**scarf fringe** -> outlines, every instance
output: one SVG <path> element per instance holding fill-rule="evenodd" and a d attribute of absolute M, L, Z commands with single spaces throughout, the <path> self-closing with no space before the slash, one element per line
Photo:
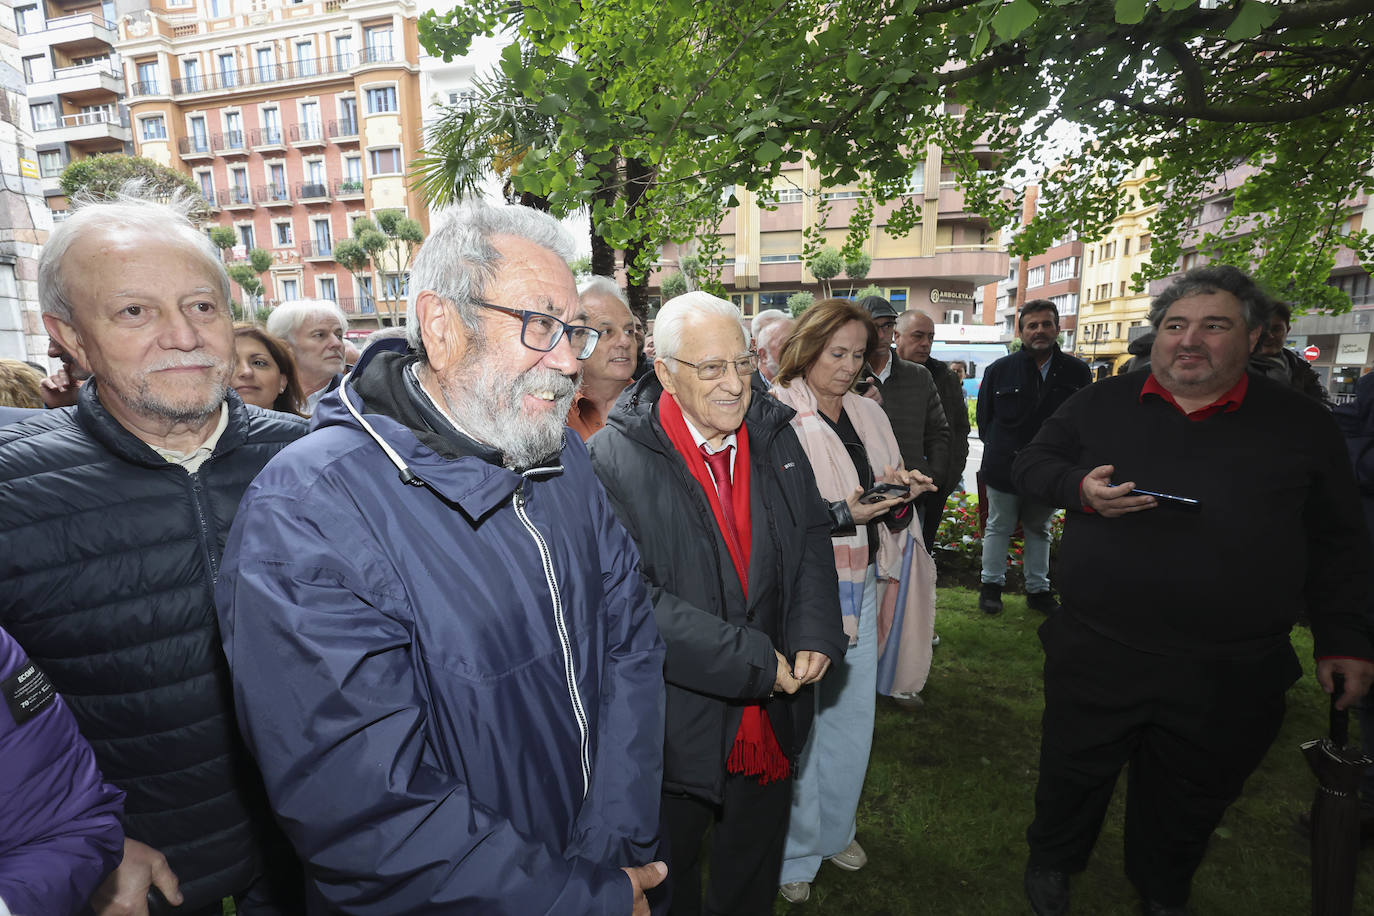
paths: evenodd
<path fill-rule="evenodd" d="M 727 773 L 758 776 L 760 785 L 766 785 L 772 782 L 785 780 L 790 774 L 790 762 L 779 745 L 768 717 L 762 705 L 750 704 L 744 708 L 739 729 L 727 761 Z"/>

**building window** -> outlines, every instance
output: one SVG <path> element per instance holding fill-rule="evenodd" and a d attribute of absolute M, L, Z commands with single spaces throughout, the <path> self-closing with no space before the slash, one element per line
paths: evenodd
<path fill-rule="evenodd" d="M 343 97 L 338 100 L 340 117 L 339 130 L 339 136 L 353 136 L 358 134 L 357 110 L 356 99 L 352 97 Z"/>
<path fill-rule="evenodd" d="M 165 140 L 167 136 L 165 118 L 161 115 L 145 117 L 141 119 L 141 136 L 144 141 Z"/>
<path fill-rule="evenodd" d="M 314 57 L 313 41 L 308 40 L 295 42 L 295 56 L 297 68 L 297 76 L 307 77 L 316 75 L 316 63 Z"/>
<path fill-rule="evenodd" d="M 64 168 L 61 151 L 53 150 L 51 151 L 42 151 L 38 153 L 38 161 L 41 176 L 46 178 L 59 176 Z"/>
<path fill-rule="evenodd" d="M 206 122 L 204 116 L 194 116 L 189 119 L 189 139 L 190 149 L 195 152 L 209 152 L 209 146 Z"/>
<path fill-rule="evenodd" d="M 332 237 L 330 221 L 328 218 L 312 220 L 311 227 L 316 255 L 327 256 L 332 253 Z"/>
<path fill-rule="evenodd" d="M 255 247 L 255 239 L 254 228 L 252 224 L 241 224 L 236 226 L 240 238 L 240 242 L 246 253 Z"/>
<path fill-rule="evenodd" d="M 210 0 L 209 4 L 210 14 L 212 18 L 220 18 L 230 15 L 231 0 Z"/>
<path fill-rule="evenodd" d="M 258 82 L 272 82 L 276 80 L 274 50 L 271 46 L 254 50 Z"/>
<path fill-rule="evenodd" d="M 802 189 L 791 186 L 776 188 L 776 203 L 780 205 L 783 204 L 792 204 L 802 202 L 804 195 Z"/>
<path fill-rule="evenodd" d="M 959 325 L 964 323 L 964 314 L 962 310 L 946 310 L 944 314 L 944 324 L 950 324 Z"/>
<path fill-rule="evenodd" d="M 1049 276 L 1050 282 L 1056 282 L 1073 278 L 1077 275 L 1077 264 L 1078 260 L 1075 256 L 1056 260 L 1050 264 Z"/>
<path fill-rule="evenodd" d="M 352 37 L 351 33 L 334 37 L 335 61 L 336 70 L 348 70 L 352 65 L 352 53 L 351 49 Z"/>
<path fill-rule="evenodd" d="M 1123 257 L 1129 256 L 1131 252 L 1131 242 L 1130 238 L 1123 239 L 1123 246 L 1122 251 Z"/>
<path fill-rule="evenodd" d="M 224 112 L 225 134 L 225 149 L 242 149 L 245 145 L 242 127 L 242 117 L 240 112 L 236 111 Z"/>
<path fill-rule="evenodd" d="M 274 242 L 276 247 L 290 247 L 293 243 L 292 223 L 288 220 L 286 221 L 278 221 L 273 223 L 273 234 Z"/>
<path fill-rule="evenodd" d="M 896 311 L 900 312 L 906 310 L 906 305 L 908 298 L 908 292 L 907 288 L 889 288 L 887 298 Z"/>
<path fill-rule="evenodd" d="M 267 144 L 280 144 L 282 139 L 280 113 L 276 107 L 264 108 L 261 112 L 261 119 L 263 124 L 262 133 L 262 143 Z"/>
<path fill-rule="evenodd" d="M 39 13 L 38 6 L 34 6 L 17 7 L 14 11 L 16 19 L 16 29 L 18 34 L 25 34 L 36 31 L 41 31 L 45 25 Z"/>
<path fill-rule="evenodd" d="M 399 148 L 394 147 L 369 151 L 370 169 L 372 176 L 383 175 L 401 174 L 403 170 Z"/>
<path fill-rule="evenodd" d="M 344 180 L 350 182 L 361 183 L 362 179 L 362 162 L 361 157 L 356 156 L 343 157 Z"/>
<path fill-rule="evenodd" d="M 1061 317 L 1075 315 L 1078 307 L 1078 295 L 1073 293 L 1068 293 L 1050 297 L 1050 300 L 1056 307 Z"/>
<path fill-rule="evenodd" d="M 25 57 L 22 61 L 22 70 L 26 84 L 35 82 L 35 74 L 43 72 L 43 57 L 39 56 L 33 57 Z"/>
<path fill-rule="evenodd" d="M 218 55 L 218 70 L 221 88 L 231 88 L 237 85 L 237 73 L 234 54 L 232 52 Z"/>
<path fill-rule="evenodd" d="M 332 277 L 317 277 L 316 281 L 318 297 L 324 299 L 337 302 L 337 288 L 335 279 Z"/>
<path fill-rule="evenodd" d="M 317 140 L 322 138 L 323 134 L 320 117 L 319 106 L 317 102 L 302 102 L 300 106 L 300 140 Z"/>
<path fill-rule="evenodd" d="M 1035 288 L 1044 285 L 1045 269 L 1042 265 L 1028 270 L 1027 275 L 1027 289 Z"/>
<path fill-rule="evenodd" d="M 842 190 L 844 191 L 823 192 L 821 195 L 822 200 L 857 199 L 864 197 L 864 192 L 856 190 Z"/>
<path fill-rule="evenodd" d="M 212 170 L 197 170 L 195 177 L 198 185 L 200 186 L 202 195 L 206 200 L 213 201 L 215 196 Z"/>
<path fill-rule="evenodd" d="M 1151 235 L 1147 233 L 1139 236 L 1138 252 L 1143 253 L 1150 249 L 1151 241 Z"/>
<path fill-rule="evenodd" d="M 299 280 L 292 278 L 280 280 L 281 290 L 281 297 L 283 301 L 293 301 L 299 299 Z"/>
<path fill-rule="evenodd" d="M 396 112 L 398 109 L 396 87 L 392 86 L 370 88 L 365 91 L 367 114 L 372 114 Z"/>
<path fill-rule="evenodd" d="M 392 39 L 393 33 L 390 25 L 363 28 L 364 47 L 363 62 L 383 62 L 392 60 Z"/>
<path fill-rule="evenodd" d="M 1111 259 L 1116 256 L 1116 241 L 1110 241 L 1099 246 L 1099 261 L 1103 261 Z"/>
<path fill-rule="evenodd" d="M 764 255 L 759 258 L 761 264 L 776 263 L 791 263 L 800 262 L 802 259 L 800 254 L 776 254 L 774 255 Z"/>
<path fill-rule="evenodd" d="M 390 300 L 398 300 L 405 299 L 409 294 L 409 273 L 387 274 L 384 279 L 384 298 Z"/>
<path fill-rule="evenodd" d="M 56 117 L 55 106 L 51 103 L 43 103 L 30 106 L 33 130 L 38 131 L 53 129 L 58 126 Z"/>

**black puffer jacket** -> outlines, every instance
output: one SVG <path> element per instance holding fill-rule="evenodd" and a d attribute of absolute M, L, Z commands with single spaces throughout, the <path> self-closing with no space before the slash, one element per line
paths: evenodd
<path fill-rule="evenodd" d="M 799 650 L 819 651 L 838 663 L 848 643 L 842 628 L 828 514 L 806 456 L 788 422 L 793 412 L 755 387 L 746 419 L 750 447 L 751 547 L 747 604 L 706 496 L 663 430 L 656 412 L 662 386 L 652 373 L 620 397 L 604 428 L 588 441 L 594 469 L 605 486 L 616 513 L 639 547 L 659 629 L 667 646 L 665 665 L 667 693 L 663 789 L 720 802 L 724 783 L 725 763 L 739 724 L 743 703 L 768 697 L 776 677 L 775 648 L 791 661 Z M 793 696 L 777 695 L 766 706 L 780 746 L 795 765 L 810 728 L 813 710 L 810 686 Z"/>
<path fill-rule="evenodd" d="M 274 453 L 307 431 L 303 420 L 245 405 L 230 391 L 228 424 L 211 456 L 194 475 L 166 461 L 117 422 L 99 403 L 95 380 L 83 386 L 78 404 L 0 429 L 0 621 L 46 673 L 71 708 L 107 780 L 127 792 L 123 822 L 127 836 L 162 850 L 179 879 L 188 910 L 245 890 L 258 870 L 259 833 L 271 827 L 255 769 L 237 732 L 212 593 L 219 560 L 243 491 Z"/>

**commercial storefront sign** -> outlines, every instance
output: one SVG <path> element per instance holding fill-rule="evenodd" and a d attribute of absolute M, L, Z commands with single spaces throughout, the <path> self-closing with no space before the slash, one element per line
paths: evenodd
<path fill-rule="evenodd" d="M 1334 359 L 1334 364 L 1341 366 L 1364 366 L 1368 359 L 1370 334 L 1365 333 L 1360 334 L 1343 334 L 1339 336 L 1336 353 Z"/>

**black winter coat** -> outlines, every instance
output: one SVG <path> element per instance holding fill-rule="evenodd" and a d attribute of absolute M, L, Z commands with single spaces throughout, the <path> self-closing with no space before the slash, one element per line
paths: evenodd
<path fill-rule="evenodd" d="M 617 514 L 639 547 L 658 625 L 667 647 L 665 670 L 667 689 L 663 790 L 721 801 L 726 762 L 746 702 L 768 698 L 776 677 L 775 648 L 790 660 L 801 650 L 819 651 L 838 663 L 848 644 L 842 628 L 828 514 L 805 454 L 789 422 L 794 412 L 755 387 L 746 417 L 750 451 L 751 548 L 747 602 L 705 494 L 658 422 L 657 403 L 664 389 L 652 373 L 620 397 L 604 428 L 587 441 L 593 464 Z M 794 767 L 809 731 L 813 714 L 812 686 L 791 697 L 779 694 L 766 705 L 775 734 Z"/>
<path fill-rule="evenodd" d="M 995 361 L 986 371 L 979 390 L 976 413 L 979 436 L 985 446 L 980 468 L 983 479 L 988 485 L 1005 492 L 1015 492 L 1012 476 L 1012 465 L 1019 451 L 1032 440 L 1044 422 L 1074 393 L 1092 383 L 1092 373 L 1086 363 L 1061 351 L 1056 344 L 1051 357 L 1048 372 L 1043 380 L 1030 351 L 1023 349 Z"/>
<path fill-rule="evenodd" d="M 307 431 L 304 420 L 247 406 L 231 391 L 228 424 L 211 456 L 194 475 L 166 461 L 117 422 L 100 404 L 95 379 L 83 386 L 77 407 L 42 412 L 37 418 L 0 428 L 0 622 L 44 671 L 68 703 L 107 780 L 126 792 L 124 833 L 165 853 L 190 910 L 246 889 L 258 871 L 262 831 L 272 829 L 257 772 L 238 734 L 212 594 L 225 540 L 245 488 L 274 454 Z"/>

